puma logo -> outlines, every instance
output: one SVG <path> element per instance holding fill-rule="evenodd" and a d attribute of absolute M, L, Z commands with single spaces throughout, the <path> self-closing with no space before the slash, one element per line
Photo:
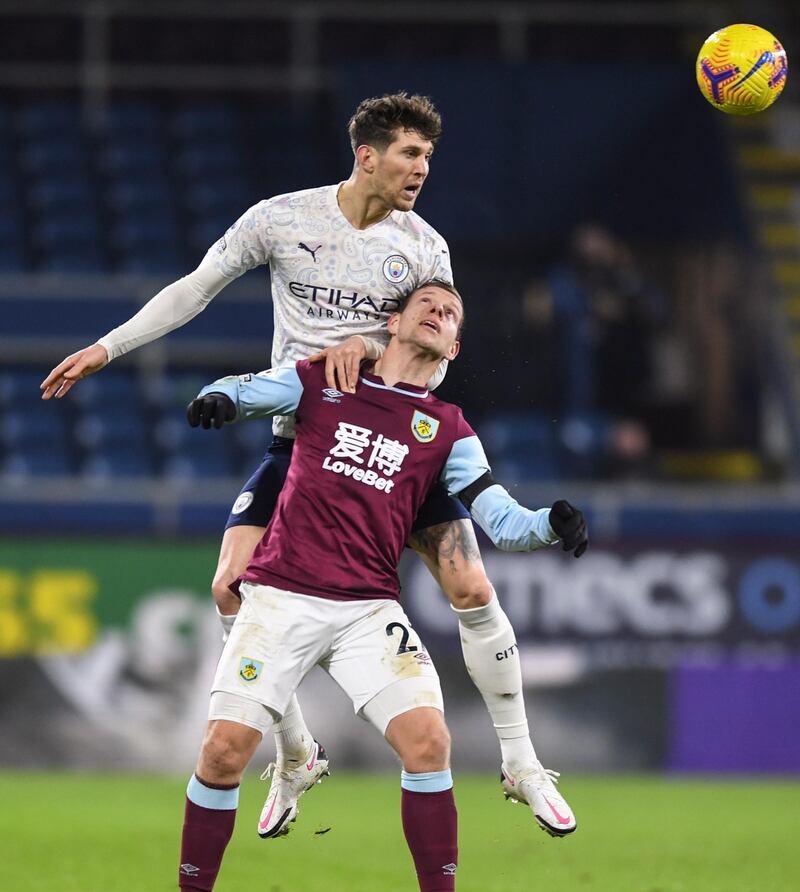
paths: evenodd
<path fill-rule="evenodd" d="M 315 263 L 317 262 L 316 253 L 322 246 L 320 243 L 316 248 L 312 249 L 302 242 L 298 243 L 298 247 L 303 250 L 309 253 L 312 257 Z"/>

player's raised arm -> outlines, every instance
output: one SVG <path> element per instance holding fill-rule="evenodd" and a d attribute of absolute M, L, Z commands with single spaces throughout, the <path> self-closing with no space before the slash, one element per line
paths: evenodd
<path fill-rule="evenodd" d="M 101 338 L 98 342 L 70 355 L 55 366 L 41 384 L 42 399 L 61 398 L 80 380 L 98 371 L 114 359 L 142 345 L 150 342 L 182 326 L 199 314 L 226 285 L 253 267 L 268 262 L 270 246 L 263 236 L 265 229 L 262 223 L 268 212 L 268 202 L 262 202 L 248 210 L 209 250 L 196 270 L 162 289 L 133 317 Z"/>
<path fill-rule="evenodd" d="M 292 366 L 258 373 L 224 377 L 203 388 L 196 398 L 187 406 L 187 420 L 192 427 L 201 426 L 205 429 L 220 428 L 226 423 L 276 415 L 290 415 L 295 412 L 302 396 L 303 386 L 296 368 Z"/>
<path fill-rule="evenodd" d="M 581 512 L 565 501 L 559 500 L 550 508 L 531 510 L 520 505 L 505 488 L 494 480 L 480 440 L 475 435 L 456 440 L 442 474 L 442 479 L 451 494 L 459 498 L 479 525 L 497 547 L 509 551 L 531 551 L 561 540 L 564 551 L 573 551 L 574 557 L 580 557 L 589 545 L 585 520 Z"/>

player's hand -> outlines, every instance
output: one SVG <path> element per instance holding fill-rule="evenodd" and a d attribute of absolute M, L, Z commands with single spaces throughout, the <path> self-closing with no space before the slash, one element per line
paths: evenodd
<path fill-rule="evenodd" d="M 106 348 L 96 343 L 81 350 L 67 357 L 53 369 L 40 385 L 42 392 L 42 399 L 47 400 L 54 396 L 58 399 L 63 398 L 78 381 L 98 371 L 108 364 L 109 360 Z"/>
<path fill-rule="evenodd" d="M 351 336 L 342 343 L 333 347 L 327 348 L 309 357 L 309 361 L 313 363 L 325 360 L 325 374 L 328 387 L 341 390 L 343 392 L 354 393 L 358 379 L 358 374 L 361 362 L 366 356 L 366 347 L 361 337 Z"/>
<path fill-rule="evenodd" d="M 562 542 L 563 551 L 573 551 L 574 557 L 579 558 L 586 550 L 588 546 L 588 534 L 585 519 L 581 511 L 564 500 L 559 500 L 552 505 L 549 517 L 550 525 L 555 533 Z"/>
<path fill-rule="evenodd" d="M 210 429 L 212 425 L 216 429 L 220 429 L 224 423 L 233 421 L 236 416 L 236 408 L 234 403 L 227 395 L 217 392 L 212 392 L 193 400 L 187 407 L 187 417 L 189 424 L 193 427 L 201 426 L 206 430 Z"/>

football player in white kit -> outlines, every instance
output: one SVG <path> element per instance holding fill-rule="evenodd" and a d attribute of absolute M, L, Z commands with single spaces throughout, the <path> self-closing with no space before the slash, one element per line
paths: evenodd
<path fill-rule="evenodd" d="M 164 288 L 131 319 L 87 347 L 67 357 L 42 381 L 43 398 L 62 397 L 79 381 L 120 356 L 183 325 L 200 312 L 227 284 L 255 266 L 269 265 L 274 312 L 272 368 L 284 367 L 306 357 L 325 362 L 328 387 L 353 393 L 361 359 L 380 357 L 387 341 L 386 321 L 412 286 L 433 279 L 453 281 L 446 241 L 412 210 L 429 171 L 430 158 L 441 131 L 441 117 L 428 98 L 400 93 L 363 100 L 347 126 L 356 160 L 350 177 L 342 183 L 273 197 L 255 204 L 212 246 L 195 271 Z M 489 711 L 501 746 L 504 773 L 519 799 L 529 804 L 539 824 L 559 836 L 575 828 L 571 810 L 554 823 L 542 794 L 553 791 L 551 776 L 540 764 L 529 735 L 515 634 L 485 573 L 475 535 L 465 509 L 442 489 L 433 491 L 418 515 L 409 544 L 420 554 L 457 613 L 465 664 Z M 240 602 L 229 587 L 241 576 L 266 528 L 288 467 L 293 439 L 293 419 L 275 418 L 273 442 L 263 462 L 236 499 L 227 523 L 212 591 L 225 630 L 232 626 Z M 305 723 L 295 697 L 275 730 L 277 762 L 264 812 L 283 817 L 280 830 L 287 833 L 300 796 L 327 773 L 329 763 Z M 429 386 L 438 385 L 447 368 L 444 360 Z M 258 832 L 267 839 L 277 833 L 261 821 Z"/>

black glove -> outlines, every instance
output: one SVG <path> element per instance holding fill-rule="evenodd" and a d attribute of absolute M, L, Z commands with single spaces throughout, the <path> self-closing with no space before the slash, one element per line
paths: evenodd
<path fill-rule="evenodd" d="M 212 392 L 195 399 L 187 407 L 187 417 L 189 424 L 193 427 L 201 426 L 206 430 L 210 429 L 212 425 L 217 429 L 221 428 L 225 422 L 233 421 L 236 416 L 236 408 L 234 403 L 227 395 L 217 392 Z"/>
<path fill-rule="evenodd" d="M 579 558 L 586 550 L 588 546 L 588 534 L 585 519 L 581 511 L 573 507 L 566 500 L 559 500 L 552 505 L 549 517 L 550 525 L 555 533 L 562 542 L 563 551 L 574 551 L 574 557 Z"/>

